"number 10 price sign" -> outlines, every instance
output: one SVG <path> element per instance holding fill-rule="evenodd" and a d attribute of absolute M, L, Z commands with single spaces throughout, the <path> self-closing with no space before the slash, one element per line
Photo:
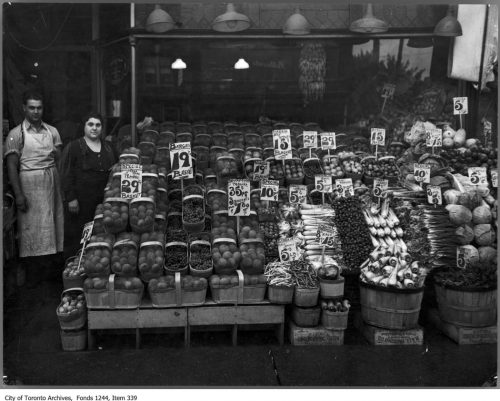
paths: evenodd
<path fill-rule="evenodd" d="M 121 167 L 121 198 L 131 199 L 136 198 L 141 196 L 142 188 L 142 165 L 138 164 L 123 164 Z"/>
<path fill-rule="evenodd" d="M 260 200 L 263 201 L 273 201 L 277 202 L 278 200 L 279 182 L 278 180 L 271 180 L 263 179 L 261 181 L 260 196 Z"/>

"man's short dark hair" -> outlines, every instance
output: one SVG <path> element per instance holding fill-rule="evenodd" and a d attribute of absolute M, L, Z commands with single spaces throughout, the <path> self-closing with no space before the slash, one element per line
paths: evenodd
<path fill-rule="evenodd" d="M 26 91 L 23 95 L 23 104 L 26 105 L 27 105 L 28 100 L 34 100 L 41 101 L 43 104 L 43 97 L 39 92 L 33 91 Z"/>

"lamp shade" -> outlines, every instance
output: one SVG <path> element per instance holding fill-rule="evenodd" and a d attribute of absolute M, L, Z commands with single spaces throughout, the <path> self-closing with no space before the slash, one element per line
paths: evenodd
<path fill-rule="evenodd" d="M 349 29 L 354 32 L 363 33 L 380 33 L 388 31 L 388 25 L 385 21 L 378 19 L 374 17 L 373 12 L 372 4 L 368 2 L 367 9 L 365 15 L 361 18 L 352 22 Z"/>
<path fill-rule="evenodd" d="M 186 69 L 187 67 L 186 63 L 180 58 L 178 58 L 171 64 L 171 68 L 174 69 L 179 70 Z"/>
<path fill-rule="evenodd" d="M 220 15 L 216 17 L 212 23 L 212 27 L 215 31 L 222 32 L 236 32 L 245 30 L 250 27 L 250 19 L 243 14 L 236 12 L 233 3 L 228 3 L 227 8 L 225 13 Z"/>
<path fill-rule="evenodd" d="M 155 9 L 150 13 L 146 21 L 146 30 L 149 32 L 159 33 L 163 33 L 173 29 L 175 27 L 175 23 L 171 16 L 158 5 L 155 5 Z"/>
<path fill-rule="evenodd" d="M 241 58 L 235 63 L 234 68 L 237 69 L 247 69 L 249 68 L 249 64 L 242 58 Z"/>
<path fill-rule="evenodd" d="M 287 34 L 296 35 L 304 35 L 310 33 L 310 25 L 306 18 L 301 14 L 299 9 L 296 9 L 294 14 L 293 14 L 288 18 L 283 27 L 283 33 Z"/>
<path fill-rule="evenodd" d="M 451 4 L 448 8 L 447 15 L 438 22 L 434 30 L 434 35 L 439 36 L 449 37 L 453 37 L 462 36 L 462 29 L 461 25 L 457 19 L 452 13 L 452 9 Z"/>

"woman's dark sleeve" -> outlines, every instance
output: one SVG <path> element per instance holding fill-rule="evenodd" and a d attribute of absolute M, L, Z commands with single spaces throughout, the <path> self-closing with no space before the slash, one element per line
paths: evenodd
<path fill-rule="evenodd" d="M 76 188 L 77 166 L 77 162 L 78 152 L 74 151 L 77 150 L 77 141 L 73 141 L 68 143 L 63 150 L 61 157 L 60 170 L 62 186 L 65 201 L 69 202 L 77 198 Z"/>

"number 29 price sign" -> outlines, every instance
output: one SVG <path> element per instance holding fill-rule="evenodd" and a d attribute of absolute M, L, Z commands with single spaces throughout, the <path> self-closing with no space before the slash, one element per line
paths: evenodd
<path fill-rule="evenodd" d="M 336 149 L 336 137 L 334 132 L 325 132 L 320 134 L 321 140 L 321 149 L 324 150 Z"/>
<path fill-rule="evenodd" d="M 228 185 L 228 216 L 250 216 L 250 180 L 229 180 Z"/>
<path fill-rule="evenodd" d="M 297 260 L 300 257 L 295 240 L 292 238 L 288 239 L 282 239 L 278 241 L 278 250 L 281 263 L 282 262 L 288 262 Z"/>
<path fill-rule="evenodd" d="M 177 143 L 170 143 L 170 156 L 172 175 L 173 179 L 176 180 L 187 178 L 194 178 L 193 167 L 191 152 L 191 146 L 190 142 L 179 142 Z"/>
<path fill-rule="evenodd" d="M 142 188 L 142 165 L 138 164 L 123 164 L 121 167 L 121 198 L 130 199 L 136 198 L 141 196 Z"/>

